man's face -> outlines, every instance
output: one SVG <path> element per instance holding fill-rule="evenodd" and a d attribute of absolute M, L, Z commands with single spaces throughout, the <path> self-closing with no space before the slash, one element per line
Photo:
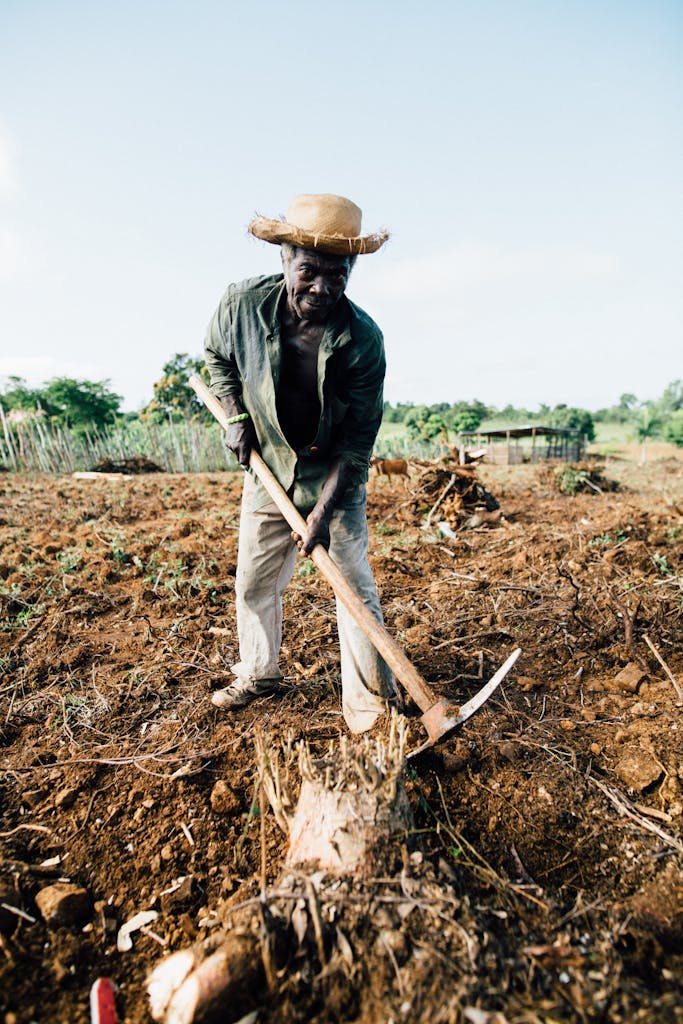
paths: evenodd
<path fill-rule="evenodd" d="M 283 249 L 283 269 L 290 312 L 297 318 L 321 324 L 327 320 L 346 288 L 351 269 L 351 260 L 347 257 L 332 256 L 296 247 L 292 253 Z"/>

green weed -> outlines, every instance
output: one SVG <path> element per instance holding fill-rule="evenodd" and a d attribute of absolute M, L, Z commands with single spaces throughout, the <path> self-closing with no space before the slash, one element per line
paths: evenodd
<path fill-rule="evenodd" d="M 65 574 L 69 574 L 74 572 L 82 566 L 83 562 L 82 551 L 78 548 L 69 548 L 57 553 L 56 558 L 60 571 Z"/>
<path fill-rule="evenodd" d="M 667 556 L 656 552 L 651 555 L 652 561 L 660 574 L 665 575 L 669 575 L 673 574 L 673 568 L 669 565 Z"/>

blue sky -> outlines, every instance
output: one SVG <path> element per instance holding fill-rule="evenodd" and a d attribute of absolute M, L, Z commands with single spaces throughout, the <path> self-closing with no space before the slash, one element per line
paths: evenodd
<path fill-rule="evenodd" d="M 163 363 L 176 352 L 201 353 L 204 330 L 227 282 L 280 269 L 278 248 L 248 237 L 245 228 L 254 211 L 279 216 L 298 192 L 338 192 L 364 208 L 364 229 L 390 228 L 392 239 L 379 254 L 359 258 L 348 292 L 384 330 L 388 361 L 386 396 L 392 401 L 437 402 L 476 398 L 499 406 L 565 402 L 594 409 L 615 402 L 623 391 L 652 399 L 683 372 L 683 4 L 671 2 L 516 0 L 313 3 L 301 0 L 236 2 L 0 0 L 0 375 L 19 374 L 36 384 L 59 374 L 108 381 L 130 410 L 149 400 Z"/>

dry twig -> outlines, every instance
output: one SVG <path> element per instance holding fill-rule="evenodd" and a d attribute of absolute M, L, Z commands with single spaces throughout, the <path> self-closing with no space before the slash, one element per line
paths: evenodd
<path fill-rule="evenodd" d="M 680 700 L 683 701 L 683 691 L 676 678 L 650 639 L 648 635 L 644 634 L 643 638 L 646 643 L 664 670 L 671 682 Z"/>

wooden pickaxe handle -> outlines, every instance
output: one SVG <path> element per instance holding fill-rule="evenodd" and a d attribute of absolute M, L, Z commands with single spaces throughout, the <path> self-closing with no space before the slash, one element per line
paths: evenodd
<path fill-rule="evenodd" d="M 322 545 L 318 543 L 309 556 L 332 587 L 337 597 L 344 605 L 411 697 L 424 713 L 436 704 L 434 692 L 409 660 L 399 645 L 369 610 Z M 305 535 L 306 523 L 258 452 L 252 450 L 249 465 L 263 485 L 293 531 L 301 536 Z M 189 384 L 223 427 L 227 426 L 227 416 L 221 404 L 197 374 L 189 377 Z"/>

